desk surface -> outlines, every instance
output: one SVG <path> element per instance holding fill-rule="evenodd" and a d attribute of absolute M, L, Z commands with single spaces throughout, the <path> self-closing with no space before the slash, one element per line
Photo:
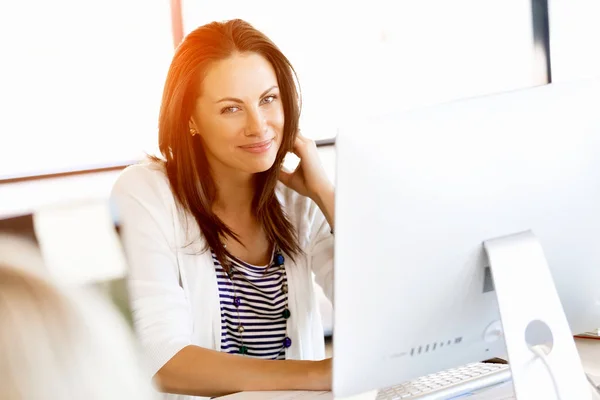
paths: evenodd
<path fill-rule="evenodd" d="M 576 338 L 575 340 L 579 353 L 582 363 L 584 369 L 586 373 L 595 377 L 600 381 L 600 340 L 594 339 L 584 339 Z"/>

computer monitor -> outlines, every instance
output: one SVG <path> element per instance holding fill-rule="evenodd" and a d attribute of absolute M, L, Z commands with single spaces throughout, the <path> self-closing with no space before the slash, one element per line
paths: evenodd
<path fill-rule="evenodd" d="M 600 326 L 600 80 L 549 85 L 448 103 L 432 107 L 373 119 L 340 129 L 337 139 L 336 212 L 333 353 L 333 389 L 335 396 L 347 396 L 393 385 L 449 368 L 505 355 L 506 348 L 502 338 L 484 340 L 486 329 L 500 319 L 494 284 L 483 242 L 529 230 L 539 239 L 572 333 L 581 333 Z M 525 274 L 515 274 L 514 281 L 524 279 Z"/>

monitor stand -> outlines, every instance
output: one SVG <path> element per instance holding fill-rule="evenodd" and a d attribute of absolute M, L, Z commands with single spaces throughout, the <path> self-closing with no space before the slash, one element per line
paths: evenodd
<path fill-rule="evenodd" d="M 531 231 L 527 231 L 486 241 L 484 245 L 489 261 L 497 297 L 501 322 L 501 334 L 504 338 L 516 396 L 517 400 L 591 399 L 592 393 L 588 383 L 559 297 L 540 242 Z M 530 350 L 530 345 L 541 345 L 547 355 L 546 359 L 551 370 L 551 375 L 542 360 Z"/>
<path fill-rule="evenodd" d="M 515 391 L 515 399 L 520 400 L 587 400 L 592 399 L 592 393 L 584 373 L 581 361 L 540 242 L 531 231 L 519 233 L 486 241 L 483 244 L 488 256 L 498 302 L 501 321 L 494 322 L 484 334 L 485 340 L 497 340 L 504 338 Z M 378 394 L 376 390 L 344 398 L 342 400 L 374 400 Z M 540 345 L 547 355 L 546 360 L 552 372 L 550 374 L 543 361 L 529 349 L 534 345 Z"/>

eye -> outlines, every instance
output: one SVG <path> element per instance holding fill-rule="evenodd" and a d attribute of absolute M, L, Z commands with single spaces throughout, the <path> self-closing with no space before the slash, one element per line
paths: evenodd
<path fill-rule="evenodd" d="M 221 112 L 222 114 L 229 113 L 233 113 L 237 112 L 240 108 L 236 106 L 230 106 L 222 109 Z"/>
<path fill-rule="evenodd" d="M 269 104 L 276 100 L 277 98 L 277 96 L 275 95 L 269 95 L 262 99 L 262 103 L 265 104 Z"/>

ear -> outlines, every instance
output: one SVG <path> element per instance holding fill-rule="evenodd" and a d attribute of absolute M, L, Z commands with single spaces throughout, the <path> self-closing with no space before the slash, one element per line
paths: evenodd
<path fill-rule="evenodd" d="M 188 129 L 189 133 L 193 136 L 195 136 L 199 134 L 199 129 L 198 131 L 197 125 L 194 120 L 191 116 L 188 122 Z"/>

